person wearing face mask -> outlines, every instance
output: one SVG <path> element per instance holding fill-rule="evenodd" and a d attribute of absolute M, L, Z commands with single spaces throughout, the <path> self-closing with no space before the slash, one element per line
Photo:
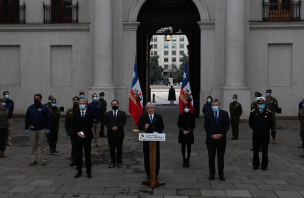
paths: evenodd
<path fill-rule="evenodd" d="M 205 116 L 206 112 L 213 110 L 212 109 L 211 104 L 212 100 L 213 100 L 211 96 L 208 96 L 206 100 L 206 103 L 205 103 L 202 111 Z"/>
<path fill-rule="evenodd" d="M 38 140 L 41 147 L 41 158 L 42 164 L 44 167 L 47 163 L 46 149 L 47 139 L 46 134 L 50 133 L 50 130 L 52 125 L 51 120 L 52 122 L 51 115 L 48 109 L 45 105 L 41 104 L 42 99 L 42 95 L 40 94 L 35 94 L 34 97 L 34 104 L 29 106 L 26 113 L 25 120 L 25 133 L 30 135 L 31 144 L 32 146 L 31 157 L 31 161 L 29 165 L 33 165 L 37 164 L 37 154 Z"/>
<path fill-rule="evenodd" d="M 81 99 L 85 99 L 85 96 L 84 92 L 79 92 L 79 98 Z M 88 105 L 88 101 L 86 99 L 86 105 Z"/>
<path fill-rule="evenodd" d="M 262 97 L 259 97 L 261 98 L 257 101 L 258 107 L 258 108 L 251 111 L 249 119 L 249 125 L 252 130 L 253 128 L 253 149 L 254 147 L 253 156 L 253 160 L 252 164 L 254 170 L 258 169 L 261 164 L 261 166 L 262 170 L 266 171 L 268 166 L 268 148 L 270 136 L 270 131 L 273 125 L 273 116 L 271 111 L 265 107 L 266 98 Z M 260 146 L 262 149 L 262 161 L 260 164 L 259 154 L 259 150 Z"/>
<path fill-rule="evenodd" d="M 194 142 L 194 136 L 195 122 L 195 118 L 194 114 L 190 113 L 190 106 L 189 104 L 185 104 L 184 107 L 184 112 L 179 115 L 177 124 L 180 130 L 179 133 L 178 139 L 178 143 L 181 143 L 183 160 L 183 167 L 190 167 L 189 163 L 190 159 L 191 151 L 191 144 L 195 143 Z M 187 146 L 187 157 L 186 159 L 185 152 Z"/>
<path fill-rule="evenodd" d="M 6 100 L 4 99 L 0 99 L 0 159 L 1 157 L 5 158 L 7 157 L 5 153 L 7 140 L 8 136 L 8 129 L 9 125 L 8 122 L 9 114 L 9 110 L 5 107 L 6 105 Z"/>
<path fill-rule="evenodd" d="M 206 142 L 208 151 L 209 163 L 209 179 L 210 181 L 214 180 L 214 176 L 216 172 L 215 167 L 215 158 L 217 153 L 218 165 L 218 173 L 220 181 L 225 181 L 224 172 L 224 156 L 226 148 L 226 135 L 229 129 L 230 125 L 229 117 L 228 112 L 220 109 L 220 102 L 217 98 L 212 101 L 212 111 L 208 111 L 205 115 L 204 123 L 204 127 L 206 132 Z"/>
<path fill-rule="evenodd" d="M 239 132 L 239 125 L 240 117 L 242 114 L 242 105 L 238 102 L 237 101 L 237 94 L 234 94 L 232 98 L 232 101 L 229 106 L 230 114 L 230 119 L 232 131 L 233 138 L 232 136 L 231 140 L 238 140 Z"/>
<path fill-rule="evenodd" d="M 58 153 L 57 149 L 56 151 L 56 146 L 58 138 L 59 125 L 60 115 L 60 110 L 57 106 L 56 98 L 53 98 L 51 101 L 51 106 L 49 109 L 51 115 L 52 121 L 52 123 L 51 132 L 47 134 L 47 139 L 50 149 L 50 153 Z"/>
<path fill-rule="evenodd" d="M 93 114 L 93 125 L 92 130 L 93 134 L 93 138 L 91 142 L 91 147 L 94 148 L 95 146 L 100 147 L 104 146 L 100 144 L 100 138 L 99 140 L 100 132 L 101 121 L 100 121 L 103 110 L 103 106 L 102 104 L 98 102 L 98 98 L 96 93 L 93 93 L 92 96 L 92 101 L 88 106 L 88 110 L 90 110 Z"/>
<path fill-rule="evenodd" d="M 51 108 L 52 98 L 53 100 L 53 95 L 49 95 L 48 100 L 48 102 L 43 105 L 48 106 L 46 107 Z"/>
<path fill-rule="evenodd" d="M 276 128 L 275 130 L 276 124 L 276 113 L 278 109 L 278 102 L 276 98 L 272 96 L 272 91 L 271 89 L 267 89 L 266 92 L 266 100 L 265 107 L 271 111 L 273 118 L 273 125 L 271 129 L 272 143 L 272 144 L 276 144 L 275 137 L 276 139 Z"/>
<path fill-rule="evenodd" d="M 69 109 L 68 110 L 66 114 L 65 120 L 65 124 L 66 136 L 70 136 L 71 143 L 72 147 L 71 152 L 71 161 L 70 166 L 75 166 L 76 164 L 77 155 L 76 144 L 76 133 L 74 132 L 73 125 L 73 115 L 74 113 L 79 111 L 79 106 L 78 101 L 79 103 L 79 98 L 78 96 L 74 96 L 72 100 L 73 102 L 73 108 Z"/>
<path fill-rule="evenodd" d="M 124 128 L 123 128 L 126 123 L 126 115 L 124 111 L 118 110 L 119 106 L 119 102 L 116 100 L 111 101 L 112 111 L 108 111 L 105 116 L 105 124 L 107 128 L 107 137 L 110 149 L 111 163 L 108 168 L 112 168 L 115 167 L 116 162 L 117 163 L 117 167 L 120 168 L 122 167 L 122 147 L 124 136 Z M 117 150 L 117 157 L 116 159 L 115 151 L 115 147 Z"/>
<path fill-rule="evenodd" d="M 100 98 L 98 101 L 99 102 L 103 105 L 103 108 L 100 120 L 101 120 L 100 129 L 100 137 L 106 137 L 105 133 L 104 132 L 104 126 L 105 114 L 107 110 L 107 101 L 103 98 L 105 97 L 105 93 L 103 92 L 102 92 L 99 94 Z"/>
<path fill-rule="evenodd" d="M 262 94 L 259 92 L 255 92 L 255 95 L 254 102 L 251 103 L 251 112 L 252 110 L 257 108 L 257 99 L 260 97 L 262 97 Z"/>
<path fill-rule="evenodd" d="M 14 101 L 10 99 L 10 96 L 8 91 L 4 91 L 3 94 L 5 104 L 6 103 L 5 107 L 9 110 L 8 125 L 8 133 L 7 146 L 13 146 L 12 141 L 11 143 L 12 137 L 12 126 L 13 118 L 12 120 L 14 108 Z"/>
<path fill-rule="evenodd" d="M 302 144 L 303 145 L 298 146 L 298 148 L 302 148 L 303 150 L 303 154 L 302 154 L 298 157 L 303 158 L 304 158 L 304 146 L 303 148 L 304 142 L 304 105 L 303 105 L 301 109 L 299 110 L 298 117 L 300 121 L 301 125 L 300 126 L 300 136 Z M 302 100 L 303 104 L 304 104 L 304 99 Z"/>

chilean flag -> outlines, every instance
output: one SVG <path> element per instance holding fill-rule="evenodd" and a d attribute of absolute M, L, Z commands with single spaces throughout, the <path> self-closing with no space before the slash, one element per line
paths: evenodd
<path fill-rule="evenodd" d="M 138 126 L 140 117 L 143 113 L 143 102 L 142 93 L 140 85 L 137 70 L 136 63 L 135 61 L 134 67 L 132 84 L 129 97 L 129 105 L 128 110 L 133 119 L 135 123 L 136 127 Z"/>
<path fill-rule="evenodd" d="M 184 69 L 182 85 L 180 93 L 179 102 L 179 109 L 180 113 L 184 112 L 184 105 L 187 103 L 191 104 L 190 105 L 190 112 L 193 113 L 193 105 L 192 94 L 190 86 L 189 78 L 188 77 L 187 65 L 185 62 L 185 66 Z"/>

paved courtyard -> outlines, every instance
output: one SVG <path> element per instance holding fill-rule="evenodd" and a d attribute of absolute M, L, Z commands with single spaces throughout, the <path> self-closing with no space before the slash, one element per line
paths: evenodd
<path fill-rule="evenodd" d="M 176 124 L 178 115 L 178 106 L 161 105 L 156 107 L 156 112 L 163 115 L 165 127 L 164 131 L 167 135 L 167 141 L 161 143 L 161 168 L 159 180 L 167 182 L 164 186 L 153 190 L 153 196 L 150 189 L 141 185 L 142 181 L 146 179 L 143 163 L 142 143 L 138 141 L 138 135 L 130 130 L 134 128 L 133 120 L 128 117 L 125 129 L 125 137 L 123 147 L 123 165 L 121 169 L 115 167 L 111 169 L 107 168 L 110 162 L 110 156 L 106 138 L 102 138 L 103 148 L 92 148 L 92 179 L 88 179 L 85 174 L 81 177 L 76 179 L 72 178 L 77 172 L 75 167 L 69 167 L 71 146 L 69 138 L 65 136 L 64 119 L 60 121 L 60 133 L 58 143 L 58 154 L 48 154 L 48 164 L 42 167 L 40 159 L 37 165 L 29 166 L 30 143 L 29 138 L 24 132 L 24 118 L 14 118 L 13 142 L 14 146 L 8 147 L 6 152 L 8 159 L 0 158 L 0 198 L 12 197 L 37 198 L 57 198 L 61 197 L 68 198 L 72 197 L 87 198 L 147 198 L 151 197 L 160 198 L 238 197 L 284 197 L 295 198 L 304 196 L 304 160 L 298 157 L 303 150 L 295 147 L 300 144 L 299 137 L 299 121 L 295 120 L 288 121 L 282 120 L 277 121 L 277 145 L 269 145 L 269 157 L 270 161 L 268 171 L 252 170 L 251 131 L 245 122 L 240 124 L 240 138 L 236 141 L 230 140 L 231 129 L 228 133 L 228 142 L 225 157 L 225 173 L 226 181 L 222 182 L 217 178 L 213 181 L 208 181 L 208 160 L 205 142 L 205 132 L 203 128 L 203 119 L 196 119 L 197 125 L 195 131 L 195 142 L 192 148 L 192 155 L 189 168 L 182 168 L 181 146 L 177 143 L 178 131 Z"/>

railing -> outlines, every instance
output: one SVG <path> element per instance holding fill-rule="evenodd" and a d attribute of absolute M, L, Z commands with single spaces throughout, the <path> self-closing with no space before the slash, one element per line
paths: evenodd
<path fill-rule="evenodd" d="M 10 23 L 25 23 L 25 3 L 22 4 L 24 5 L 16 5 L 4 6 L 0 6 L 0 22 L 1 24 Z"/>
<path fill-rule="evenodd" d="M 300 15 L 301 7 L 301 1 L 293 1 L 273 2 L 266 2 L 263 0 L 263 21 L 300 21 L 301 19 Z"/>
<path fill-rule="evenodd" d="M 67 5 L 63 6 L 53 5 L 45 5 L 43 2 L 44 14 L 44 18 L 43 22 L 46 23 L 78 23 L 78 1 L 76 5 Z"/>

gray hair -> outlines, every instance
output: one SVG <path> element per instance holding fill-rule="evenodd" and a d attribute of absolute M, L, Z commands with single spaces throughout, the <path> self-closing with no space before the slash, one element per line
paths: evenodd
<path fill-rule="evenodd" d="M 79 104 L 81 102 L 83 102 L 87 103 L 87 100 L 82 98 L 82 99 L 79 100 Z"/>
<path fill-rule="evenodd" d="M 146 105 L 146 108 L 150 105 L 152 104 L 154 108 L 155 108 L 155 107 L 154 103 L 150 102 L 149 101 Z"/>
<path fill-rule="evenodd" d="M 216 103 L 218 103 L 220 107 L 220 103 L 219 99 L 213 99 L 213 102 L 212 100 L 211 104 Z"/>

